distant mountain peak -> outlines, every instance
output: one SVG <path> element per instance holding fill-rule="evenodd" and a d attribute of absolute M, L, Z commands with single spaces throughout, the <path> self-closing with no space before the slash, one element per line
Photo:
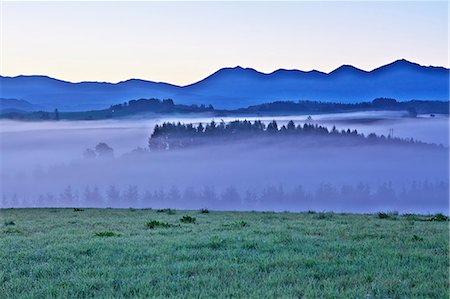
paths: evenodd
<path fill-rule="evenodd" d="M 187 85 L 182 87 L 184 87 L 185 88 L 191 86 L 200 84 L 204 82 L 206 82 L 212 79 L 220 79 L 226 77 L 247 76 L 259 75 L 263 75 L 263 73 L 261 73 L 252 68 L 245 68 L 241 66 L 237 66 L 235 67 L 230 67 L 222 68 L 212 74 L 201 80 L 192 84 Z"/>
<path fill-rule="evenodd" d="M 329 75 L 336 74 L 346 74 L 357 73 L 355 74 L 363 73 L 367 73 L 366 71 L 362 70 L 351 65 L 345 64 L 341 66 L 329 73 Z"/>
<path fill-rule="evenodd" d="M 416 70 L 420 71 L 433 69 L 442 72 L 448 72 L 449 70 L 450 69 L 440 66 L 427 66 L 421 65 L 417 63 L 412 62 L 405 59 L 399 59 L 395 61 L 372 70 L 371 73 L 376 73 L 382 71 L 390 71 L 394 70 L 411 71 Z"/>
<path fill-rule="evenodd" d="M 238 66 L 235 67 L 225 68 L 220 69 L 218 72 L 223 71 L 231 70 L 245 72 L 254 72 L 261 73 L 256 70 L 252 68 L 248 68 L 244 67 L 238 65 Z"/>
<path fill-rule="evenodd" d="M 381 67 L 425 67 L 415 63 L 411 62 L 405 59 L 400 59 L 393 62 L 383 66 Z"/>
<path fill-rule="evenodd" d="M 419 65 L 416 63 L 414 63 L 403 58 L 401 59 L 399 59 L 393 62 L 392 64 L 399 64 L 414 65 Z"/>

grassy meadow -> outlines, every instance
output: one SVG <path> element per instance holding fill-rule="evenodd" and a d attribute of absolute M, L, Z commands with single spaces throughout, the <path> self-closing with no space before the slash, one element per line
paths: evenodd
<path fill-rule="evenodd" d="M 430 216 L 384 214 L 364 215 L 320 213 L 235 212 L 112 209 L 0 209 L 1 224 L 0 255 L 0 293 L 2 298 L 127 298 L 142 297 L 151 298 L 174 297 L 221 298 L 226 297 L 253 298 L 449 298 L 449 259 L 448 255 L 449 233 L 448 221 Z"/>

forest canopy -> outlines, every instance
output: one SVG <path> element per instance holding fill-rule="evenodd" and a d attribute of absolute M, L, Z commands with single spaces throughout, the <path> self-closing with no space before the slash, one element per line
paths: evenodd
<path fill-rule="evenodd" d="M 191 123 L 185 124 L 180 122 L 176 123 L 165 122 L 161 125 L 156 125 L 149 139 L 148 145 L 150 150 L 166 150 L 180 148 L 185 148 L 210 142 L 239 140 L 258 137 L 265 137 L 266 139 L 290 137 L 290 140 L 301 141 L 308 137 L 317 137 L 313 139 L 318 142 L 333 142 L 338 141 L 354 144 L 369 143 L 367 144 L 385 143 L 409 145 L 436 146 L 411 139 L 404 139 L 392 136 L 377 135 L 373 133 L 366 136 L 355 129 L 339 130 L 334 126 L 330 130 L 327 127 L 312 123 L 312 118 L 308 117 L 307 121 L 303 124 L 296 125 L 292 120 L 285 125 L 279 126 L 275 120 L 266 125 L 260 120 L 251 121 L 243 120 L 237 120 L 226 123 L 223 121 L 218 123 L 213 120 L 205 125 L 201 123 L 197 125 Z"/>

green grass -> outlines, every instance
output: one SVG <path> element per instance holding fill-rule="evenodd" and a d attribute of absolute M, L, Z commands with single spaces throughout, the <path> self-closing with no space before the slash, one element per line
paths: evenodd
<path fill-rule="evenodd" d="M 362 215 L 319 213 L 260 213 L 180 211 L 176 213 L 163 213 L 151 210 L 84 209 L 82 213 L 69 209 L 0 209 L 0 293 L 2 298 L 122 298 L 143 297 L 150 298 L 173 297 L 185 298 L 189 297 L 218 298 L 228 297 L 253 298 L 449 298 L 448 255 L 448 221 L 442 221 L 442 216 L 398 215 L 380 219 L 378 215 Z M 147 223 L 153 220 L 170 226 L 149 229 Z M 196 218 L 195 224 L 180 222 L 180 215 Z M 108 237 L 99 237 L 98 234 L 112 235 Z"/>

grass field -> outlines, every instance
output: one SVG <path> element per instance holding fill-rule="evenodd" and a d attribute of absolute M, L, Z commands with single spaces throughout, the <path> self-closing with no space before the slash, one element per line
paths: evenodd
<path fill-rule="evenodd" d="M 320 213 L 286 213 L 134 210 L 130 209 L 88 209 L 77 211 L 73 209 L 0 209 L 1 224 L 0 257 L 0 293 L 2 298 L 58 298 L 92 297 L 100 298 L 163 297 L 200 297 L 209 298 L 228 297 L 251 298 L 271 297 L 296 298 L 449 298 L 448 256 L 449 230 L 447 221 L 430 221 L 430 216 L 380 214 L 372 215 L 359 215 Z"/>

